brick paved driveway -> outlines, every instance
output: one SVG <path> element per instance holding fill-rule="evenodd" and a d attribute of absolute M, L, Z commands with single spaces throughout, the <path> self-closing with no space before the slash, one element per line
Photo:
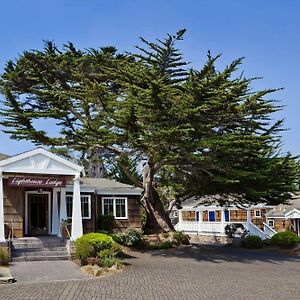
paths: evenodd
<path fill-rule="evenodd" d="M 251 251 L 221 247 L 202 246 L 198 245 L 185 248 L 154 252 L 150 254 L 132 253 L 134 257 L 126 259 L 127 265 L 125 271 L 117 275 L 101 278 L 93 278 L 74 280 L 31 283 L 19 283 L 0 286 L 0 299 L 23 299 L 153 299 L 293 299 L 300 299 L 300 259 L 295 257 L 280 255 L 258 251 Z"/>

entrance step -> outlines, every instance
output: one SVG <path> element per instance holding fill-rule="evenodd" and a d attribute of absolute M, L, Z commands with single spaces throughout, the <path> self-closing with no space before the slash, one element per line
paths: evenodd
<path fill-rule="evenodd" d="M 60 238 L 56 237 L 30 237 L 26 238 L 14 239 L 12 243 L 12 262 L 23 261 L 37 261 L 60 260 L 69 260 L 69 255 L 66 246 L 66 242 Z"/>

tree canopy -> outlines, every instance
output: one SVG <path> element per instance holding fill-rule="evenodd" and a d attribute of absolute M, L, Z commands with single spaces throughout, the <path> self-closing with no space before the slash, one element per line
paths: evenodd
<path fill-rule="evenodd" d="M 284 202 L 297 189 L 299 169 L 295 158 L 290 155 L 281 153 L 281 133 L 282 120 L 273 123 L 272 115 L 282 108 L 277 101 L 269 98 L 277 89 L 254 91 L 251 83 L 259 78 L 249 78 L 236 73 L 244 58 L 237 59 L 221 70 L 217 69 L 216 64 L 221 55 L 214 56 L 209 52 L 204 66 L 199 69 L 189 68 L 176 45 L 183 37 L 185 30 L 181 30 L 175 35 L 167 35 L 166 39 L 150 42 L 141 38 L 143 46 L 137 46 L 137 53 L 118 53 L 115 47 L 107 47 L 96 49 L 78 50 L 71 42 L 60 49 L 52 42 L 46 42 L 43 50 L 25 51 L 17 60 L 8 62 L 0 81 L 0 91 L 5 97 L 1 123 L 13 139 L 26 139 L 51 148 L 93 152 L 97 149 L 102 149 L 122 167 L 123 176 L 134 184 L 145 187 L 142 202 L 148 216 L 148 227 L 169 230 L 172 226 L 162 204 L 161 190 L 169 188 L 176 199 L 186 196 L 198 196 L 217 193 L 224 195 L 224 204 L 228 194 L 238 195 L 237 201 L 255 203 L 263 201 L 272 204 Z M 55 137 L 52 132 L 39 129 L 37 120 L 53 119 L 59 132 Z M 144 166 L 142 182 L 131 162 Z"/>

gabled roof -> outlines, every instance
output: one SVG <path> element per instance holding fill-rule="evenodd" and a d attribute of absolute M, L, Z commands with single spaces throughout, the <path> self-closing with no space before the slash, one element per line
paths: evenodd
<path fill-rule="evenodd" d="M 95 193 L 101 195 L 141 195 L 143 189 L 127 184 L 122 183 L 112 180 L 105 178 L 82 178 L 80 179 L 81 183 L 81 191 L 84 192 L 91 193 Z M 72 191 L 72 185 L 68 185 L 67 189 L 68 193 Z"/>
<path fill-rule="evenodd" d="M 5 154 L 1 153 L 0 154 L 0 161 L 5 159 L 9 158 L 9 156 Z"/>
<path fill-rule="evenodd" d="M 11 157 L 9 157 L 0 161 L 0 170 L 4 172 L 21 173 L 44 174 L 72 175 L 78 175 L 84 168 L 42 148 L 37 148 Z"/>
<path fill-rule="evenodd" d="M 267 216 L 271 218 L 274 217 L 280 218 L 284 218 L 291 217 L 293 211 L 295 212 L 300 211 L 300 197 L 298 196 L 290 200 L 288 204 L 280 204 L 278 205 L 273 209 L 267 213 Z"/>

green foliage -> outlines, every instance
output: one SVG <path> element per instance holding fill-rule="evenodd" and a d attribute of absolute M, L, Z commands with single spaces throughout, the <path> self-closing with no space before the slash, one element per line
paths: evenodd
<path fill-rule="evenodd" d="M 114 242 L 112 238 L 109 236 L 105 234 L 99 233 L 88 233 L 79 238 L 75 241 L 76 248 L 80 248 L 83 243 L 84 247 L 88 246 L 86 245 L 91 245 L 93 248 L 93 252 L 91 256 L 96 256 L 96 254 L 100 251 L 104 249 L 111 249 L 111 246 L 112 248 Z"/>
<path fill-rule="evenodd" d="M 291 231 L 284 231 L 286 232 L 282 232 L 276 233 L 273 237 L 272 235 L 271 241 L 273 245 L 278 246 L 282 248 L 289 248 L 294 246 L 295 244 L 300 243 L 300 237 L 297 236 L 297 234 Z"/>
<path fill-rule="evenodd" d="M 141 241 L 143 234 L 142 230 L 136 229 L 129 229 L 121 233 L 114 235 L 113 239 L 119 243 L 123 245 L 130 246 L 135 246 Z"/>
<path fill-rule="evenodd" d="M 262 239 L 258 236 L 253 235 L 249 235 L 243 239 L 243 244 L 246 248 L 250 248 L 255 249 L 261 248 L 263 247 L 263 243 Z"/>
<path fill-rule="evenodd" d="M 97 224 L 98 226 L 98 230 L 107 232 L 108 233 L 112 232 L 115 226 L 115 220 L 113 215 L 100 215 L 98 218 Z"/>
<path fill-rule="evenodd" d="M 0 265 L 7 265 L 9 260 L 8 257 L 7 251 L 2 248 L 0 248 Z"/>
<path fill-rule="evenodd" d="M 235 233 L 239 230 L 243 232 L 245 231 L 244 225 L 240 223 L 230 223 L 232 224 L 227 224 L 225 227 L 225 234 L 229 237 L 231 238 L 234 237 Z"/>
<path fill-rule="evenodd" d="M 113 266 L 117 266 L 117 268 L 119 268 L 123 265 L 120 259 L 113 257 L 103 257 L 100 261 L 99 265 L 102 267 L 107 268 L 109 268 Z"/>
<path fill-rule="evenodd" d="M 182 244 L 186 245 L 189 244 L 190 237 L 188 235 L 181 231 L 177 231 L 173 233 L 173 237 L 179 245 Z"/>
<path fill-rule="evenodd" d="M 173 247 L 173 246 L 172 242 L 168 241 L 164 241 L 162 242 L 157 242 L 153 244 L 150 244 L 149 248 L 151 249 L 149 250 L 163 250 L 168 249 Z"/>
<path fill-rule="evenodd" d="M 117 160 L 113 159 L 110 163 L 111 163 L 111 167 L 108 174 L 108 177 L 113 179 L 119 182 L 127 184 L 135 184 L 136 181 L 140 181 L 142 180 L 141 175 L 138 170 L 138 164 L 139 162 L 137 158 L 135 159 L 131 158 L 127 156 L 120 156 Z M 136 178 L 133 182 L 132 177 Z M 130 173 L 130 176 L 128 176 L 128 173 Z"/>
<path fill-rule="evenodd" d="M 77 259 L 80 259 L 82 264 L 86 264 L 89 257 L 91 257 L 95 256 L 95 251 L 94 247 L 90 244 L 88 240 L 84 240 L 82 241 L 76 242 L 76 251 L 75 255 Z"/>
<path fill-rule="evenodd" d="M 115 256 L 115 254 L 112 249 L 105 249 L 101 250 L 98 254 L 98 257 L 101 259 L 108 257 L 110 258 Z"/>

